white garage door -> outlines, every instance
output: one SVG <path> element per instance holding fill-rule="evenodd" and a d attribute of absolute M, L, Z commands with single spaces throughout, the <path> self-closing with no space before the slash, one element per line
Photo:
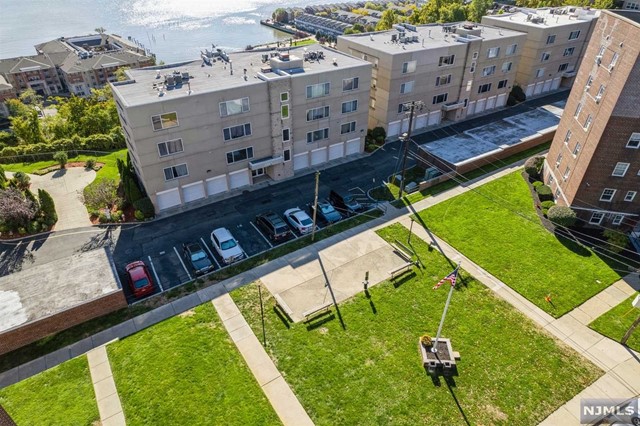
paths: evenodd
<path fill-rule="evenodd" d="M 544 82 L 539 82 L 535 84 L 534 95 L 538 95 L 538 94 L 542 93 L 542 90 L 544 86 Z"/>
<path fill-rule="evenodd" d="M 197 200 L 205 197 L 205 193 L 203 181 L 198 182 L 187 185 L 182 186 L 183 196 L 185 203 Z"/>
<path fill-rule="evenodd" d="M 467 114 L 469 116 L 475 114 L 475 110 L 476 102 L 474 101 L 472 101 L 468 103 Z"/>
<path fill-rule="evenodd" d="M 434 111 L 429 114 L 428 121 L 428 125 L 436 125 L 440 123 L 441 116 L 441 112 L 439 109 L 438 111 Z"/>
<path fill-rule="evenodd" d="M 492 96 L 487 99 L 486 106 L 485 110 L 489 110 L 494 108 L 496 103 L 496 96 Z"/>
<path fill-rule="evenodd" d="M 360 153 L 361 149 L 360 148 L 360 138 L 355 138 L 357 139 L 353 139 L 346 142 L 346 155 L 351 155 L 355 154 Z"/>
<path fill-rule="evenodd" d="M 534 84 L 529 84 L 526 89 L 525 94 L 527 98 L 533 95 L 535 86 Z"/>
<path fill-rule="evenodd" d="M 242 187 L 250 184 L 250 176 L 249 169 L 245 169 L 235 172 L 229 173 L 229 177 L 230 185 L 231 189 Z"/>
<path fill-rule="evenodd" d="M 559 88 L 561 80 L 561 77 L 556 77 L 558 78 L 554 78 L 553 81 L 552 85 L 551 90 L 556 90 Z"/>
<path fill-rule="evenodd" d="M 481 99 L 476 101 L 476 113 L 482 113 L 485 109 L 486 99 Z"/>
<path fill-rule="evenodd" d="M 545 80 L 543 88 L 543 92 L 547 92 L 551 90 L 552 85 L 553 81 L 554 80 L 550 79 L 546 81 Z"/>
<path fill-rule="evenodd" d="M 159 210 L 164 210 L 171 207 L 181 204 L 180 194 L 178 188 L 174 188 L 169 190 L 156 193 L 156 203 Z"/>
<path fill-rule="evenodd" d="M 503 107 L 506 103 L 507 98 L 507 94 L 506 93 L 498 95 L 496 103 L 496 107 Z"/>
<path fill-rule="evenodd" d="M 428 123 L 428 114 L 424 114 L 416 117 L 415 125 L 414 128 L 417 129 L 421 129 L 427 127 Z"/>
<path fill-rule="evenodd" d="M 309 167 L 309 159 L 308 152 L 298 154 L 294 155 L 294 170 L 298 170 L 303 169 Z"/>
<path fill-rule="evenodd" d="M 396 136 L 399 134 L 400 130 L 401 123 L 400 121 L 397 121 L 389 123 L 388 128 L 387 135 L 390 136 Z"/>
<path fill-rule="evenodd" d="M 323 148 L 319 148 L 311 151 L 311 165 L 317 165 L 323 163 L 327 161 L 327 149 L 328 148 L 324 147 Z"/>
<path fill-rule="evenodd" d="M 209 196 L 220 193 L 228 191 L 227 176 L 225 175 L 221 175 L 206 180 L 207 186 L 207 192 Z"/>
<path fill-rule="evenodd" d="M 329 146 L 329 160 L 333 160 L 344 156 L 344 142 L 339 143 L 335 144 Z"/>
<path fill-rule="evenodd" d="M 401 134 L 407 133 L 408 132 L 409 124 L 409 118 L 402 120 L 401 130 Z"/>

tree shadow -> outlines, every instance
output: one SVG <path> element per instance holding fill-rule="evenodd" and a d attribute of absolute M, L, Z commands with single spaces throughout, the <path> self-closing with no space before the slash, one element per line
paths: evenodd
<path fill-rule="evenodd" d="M 102 232 L 93 236 L 76 251 L 81 252 L 87 252 L 95 249 L 113 245 L 113 237 L 112 233 L 113 227 L 107 225 Z"/>
<path fill-rule="evenodd" d="M 396 289 L 402 286 L 402 285 L 416 277 L 416 272 L 412 270 L 412 271 L 405 273 L 398 279 L 393 279 L 391 280 L 393 285 Z"/>
<path fill-rule="evenodd" d="M 33 263 L 34 259 L 32 251 L 28 249 L 28 241 L 22 241 L 15 244 L 1 244 L 2 249 L 0 253 L 0 274 L 2 276 L 21 271 L 24 263 L 29 262 Z"/>
<path fill-rule="evenodd" d="M 58 178 L 62 177 L 67 173 L 67 169 L 65 168 L 63 168 L 56 171 L 52 174 L 52 178 Z"/>
<path fill-rule="evenodd" d="M 584 257 L 590 257 L 592 254 L 591 250 L 590 250 L 581 243 L 581 241 L 569 232 L 561 229 L 557 227 L 554 231 L 554 235 L 559 242 L 569 250 L 578 255 Z"/>
<path fill-rule="evenodd" d="M 310 331 L 320 327 L 326 323 L 331 321 L 335 319 L 336 317 L 333 312 L 329 311 L 321 314 L 314 317 L 306 322 L 307 325 L 306 330 Z"/>

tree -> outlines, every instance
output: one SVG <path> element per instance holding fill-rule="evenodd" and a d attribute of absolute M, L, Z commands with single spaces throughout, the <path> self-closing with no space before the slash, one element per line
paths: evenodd
<path fill-rule="evenodd" d="M 14 173 L 12 180 L 17 188 L 22 191 L 27 190 L 30 185 L 30 177 L 25 173 L 21 171 L 19 171 Z"/>
<path fill-rule="evenodd" d="M 626 234 L 612 229 L 608 229 L 603 232 L 603 236 L 607 239 L 608 250 L 609 250 L 615 253 L 621 253 L 628 247 L 629 239 Z"/>
<path fill-rule="evenodd" d="M 463 5 L 457 2 L 453 2 L 443 6 L 440 10 L 440 17 L 439 22 L 444 23 L 465 21 L 467 18 L 467 8 Z"/>
<path fill-rule="evenodd" d="M 37 210 L 32 201 L 26 199 L 22 193 L 18 189 L 8 188 L 8 189 L 0 191 L 0 220 L 12 229 L 15 229 L 21 227 L 27 227 L 29 223 L 35 216 Z"/>
<path fill-rule="evenodd" d="M 398 22 L 397 16 L 393 10 L 389 9 L 383 12 L 381 18 L 376 27 L 376 31 L 388 30 L 392 28 L 394 24 Z"/>
<path fill-rule="evenodd" d="M 468 13 L 468 19 L 477 22 L 481 22 L 482 17 L 486 14 L 488 10 L 492 8 L 493 4 L 493 0 L 473 0 L 469 6 Z"/>
<path fill-rule="evenodd" d="M 548 219 L 555 224 L 562 227 L 570 227 L 574 225 L 577 219 L 576 213 L 569 207 L 565 206 L 553 205 L 549 210 L 547 214 Z"/>
<path fill-rule="evenodd" d="M 12 130 L 18 138 L 23 144 L 32 144 L 45 142 L 44 135 L 41 128 L 40 120 L 36 111 L 32 110 L 25 116 L 18 116 L 10 117 L 11 127 Z"/>
<path fill-rule="evenodd" d="M 597 9 L 609 9 L 613 8 L 614 4 L 614 0 L 595 0 L 593 4 L 593 7 Z"/>
<path fill-rule="evenodd" d="M 130 67 L 126 66 L 122 67 L 119 67 L 114 74 L 116 78 L 117 81 L 124 81 L 128 80 L 128 78 L 125 73 L 126 71 L 130 69 Z"/>
<path fill-rule="evenodd" d="M 24 91 L 19 95 L 19 101 L 26 105 L 34 106 L 41 106 L 44 98 L 32 89 L 28 89 Z"/>
<path fill-rule="evenodd" d="M 5 172 L 2 166 L 0 166 L 0 190 L 4 187 L 7 181 L 7 179 L 5 173 Z"/>
<path fill-rule="evenodd" d="M 102 179 L 87 186 L 84 190 L 82 198 L 83 203 L 91 210 L 95 210 L 96 211 L 105 208 L 105 207 L 111 209 L 114 205 L 119 204 L 119 198 L 117 194 L 117 185 L 114 179 Z"/>
<path fill-rule="evenodd" d="M 273 21 L 281 23 L 288 23 L 288 16 L 287 11 L 283 8 L 278 8 L 272 13 L 272 17 Z"/>
<path fill-rule="evenodd" d="M 38 189 L 38 197 L 40 205 L 41 210 L 44 218 L 45 223 L 49 226 L 51 226 L 56 223 L 58 219 L 53 199 L 48 192 L 42 189 Z"/>
<path fill-rule="evenodd" d="M 53 159 L 55 161 L 59 164 L 61 169 L 65 168 L 68 161 L 68 157 L 67 153 L 63 151 L 59 151 L 54 154 Z"/>
<path fill-rule="evenodd" d="M 30 107 L 24 104 L 18 99 L 9 99 L 5 101 L 5 103 L 8 109 L 10 117 L 26 117 L 33 108 Z"/>

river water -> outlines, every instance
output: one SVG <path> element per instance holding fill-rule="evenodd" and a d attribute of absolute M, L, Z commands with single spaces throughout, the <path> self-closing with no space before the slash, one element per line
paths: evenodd
<path fill-rule="evenodd" d="M 116 33 L 126 38 L 130 36 L 157 55 L 157 59 L 168 63 L 199 58 L 200 51 L 215 45 L 229 51 L 275 40 L 289 38 L 288 34 L 282 33 L 260 25 L 259 20 L 270 16 L 277 7 L 286 7 L 319 3 L 301 0 L 295 0 L 287 2 L 272 0 L 0 0 L 0 58 L 5 58 L 36 54 L 33 45 L 63 36 L 68 37 L 95 33 L 95 28 L 102 27 L 109 33 Z"/>

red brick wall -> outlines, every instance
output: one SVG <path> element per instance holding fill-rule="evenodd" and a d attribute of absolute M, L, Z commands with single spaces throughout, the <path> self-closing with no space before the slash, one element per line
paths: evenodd
<path fill-rule="evenodd" d="M 34 322 L 28 323 L 21 327 L 17 327 L 0 334 L 0 355 L 4 354 L 45 337 L 56 333 L 92 319 L 126 307 L 127 305 L 124 295 L 122 291 L 117 291 L 106 296 L 39 320 Z"/>

